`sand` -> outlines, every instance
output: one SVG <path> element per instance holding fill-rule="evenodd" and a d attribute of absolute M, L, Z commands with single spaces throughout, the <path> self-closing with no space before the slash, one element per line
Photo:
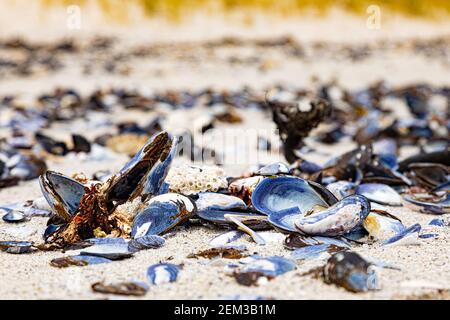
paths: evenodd
<path fill-rule="evenodd" d="M 354 250 L 365 257 L 396 265 L 400 270 L 378 269 L 381 290 L 356 294 L 301 274 L 323 264 L 323 260 L 299 262 L 297 270 L 285 274 L 257 287 L 240 286 L 223 268 L 228 261 L 211 261 L 204 259 L 187 259 L 188 254 L 209 248 L 209 240 L 225 231 L 194 225 L 187 228 L 178 229 L 162 248 L 138 252 L 132 258 L 108 264 L 60 269 L 49 266 L 49 260 L 77 252 L 39 252 L 21 255 L 14 255 L 0 252 L 0 297 L 6 299 L 121 299 L 125 297 L 93 293 L 90 285 L 98 281 L 114 282 L 133 280 L 146 281 L 146 268 L 162 260 L 184 265 L 177 282 L 152 287 L 142 299 L 219 299 L 235 297 L 253 298 L 258 297 L 281 299 L 400 299 L 429 294 L 435 297 L 439 289 L 450 290 L 450 228 L 440 228 L 438 239 L 424 239 L 416 246 L 383 247 L 378 244 L 355 246 Z M 323 59 L 308 62 L 289 59 L 275 55 L 271 57 L 276 63 L 276 67 L 263 73 L 253 66 L 242 65 L 231 67 L 218 61 L 209 62 L 204 60 L 195 63 L 169 58 L 157 60 L 132 61 L 133 72 L 126 76 L 102 74 L 83 76 L 80 72 L 79 61 L 74 61 L 64 71 L 25 78 L 10 77 L 0 80 L 0 94 L 17 93 L 29 98 L 58 86 L 71 86 L 87 94 L 94 89 L 116 85 L 148 91 L 166 89 L 238 88 L 246 84 L 260 91 L 270 85 L 281 82 L 298 87 L 313 85 L 310 77 L 315 76 L 324 81 L 336 78 L 345 88 L 360 88 L 381 79 L 386 79 L 393 85 L 413 83 L 418 81 L 439 85 L 449 85 L 449 65 L 439 59 L 428 59 L 407 52 L 387 52 L 356 63 Z M 307 23 L 301 20 L 278 23 L 273 32 L 256 23 L 253 34 L 260 36 L 277 35 L 286 30 L 306 40 L 343 41 L 348 42 L 372 39 L 400 39 L 417 36 L 430 37 L 450 34 L 449 24 L 404 20 L 400 23 L 387 23 L 376 37 L 368 29 L 361 29 L 361 22 L 357 17 L 337 18 Z M 63 159 L 48 162 L 50 169 L 69 174 L 82 171 L 88 175 L 100 169 L 117 170 L 128 160 L 125 155 L 115 155 L 108 161 L 87 161 Z M 0 240 L 32 240 L 39 243 L 48 218 L 34 217 L 28 222 L 13 226 L 0 221 Z M 41 196 L 38 184 L 36 180 L 21 183 L 17 186 L 0 190 L 0 203 L 15 203 L 37 198 Z M 255 245 L 248 236 L 237 242 L 247 245 L 249 252 L 265 256 L 290 254 L 282 245 L 282 237 L 264 246 Z M 416 223 L 427 224 L 434 216 L 420 213 L 404 207 L 387 207 L 389 212 L 399 217 L 406 226 Z M 47 131 L 65 137 L 71 132 L 79 132 L 91 137 L 107 128 L 95 128 L 77 120 L 69 127 L 58 124 Z M 241 127 L 266 128 L 275 129 L 269 115 L 255 111 L 240 111 L 245 120 Z M 189 119 L 196 119 L 201 113 L 201 108 L 184 112 L 169 113 L 168 128 L 190 127 L 192 123 Z M 355 145 L 345 142 L 325 149 L 319 145 L 321 152 L 308 155 L 309 159 L 322 163 L 331 156 L 350 150 Z M 157 31 L 161 39 L 175 39 L 184 33 L 173 27 Z M 59 38 L 62 32 L 45 33 L 47 26 L 36 29 L 33 39 Z M 136 42 L 156 40 L 150 35 L 132 37 L 136 34 L 131 27 L 125 34 L 125 42 L 131 38 Z M 228 174 L 237 175 L 255 163 L 224 166 Z M 18 33 L 30 37 L 31 25 L 13 30 L 1 28 L 6 36 Z M 153 118 L 153 113 L 141 114 L 137 112 L 126 114 L 127 118 L 145 122 Z M 80 38 L 94 33 L 94 29 L 84 30 Z M 117 121 L 118 114 L 100 115 Z M 220 35 L 212 32 L 213 35 L 203 33 L 203 39 Z M 21 228 L 22 236 L 15 234 L 14 227 Z M 178 158 L 175 165 L 187 160 Z M 196 37 L 202 38 L 202 33 L 196 32 Z M 109 32 L 116 34 L 113 27 Z M 275 154 L 272 160 L 280 158 Z"/>

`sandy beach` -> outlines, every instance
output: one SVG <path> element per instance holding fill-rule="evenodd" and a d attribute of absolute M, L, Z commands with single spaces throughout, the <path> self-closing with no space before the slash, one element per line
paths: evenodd
<path fill-rule="evenodd" d="M 111 53 L 126 53 L 143 46 L 162 46 L 158 55 L 130 58 L 116 64 L 125 70 L 109 73 L 95 67 L 108 57 L 95 56 L 85 52 L 61 55 L 62 68 L 55 71 L 39 71 L 27 77 L 4 73 L 0 79 L 0 96 L 17 95 L 26 102 L 33 101 L 39 94 L 52 92 L 56 87 L 73 88 L 85 96 L 98 89 L 114 87 L 133 89 L 150 94 L 167 90 L 235 90 L 247 86 L 264 96 L 266 89 L 278 84 L 296 88 L 315 88 L 318 84 L 335 80 L 344 88 L 354 91 L 383 80 L 391 87 L 420 83 L 441 86 L 450 86 L 450 23 L 390 17 L 383 22 L 381 30 L 368 30 L 364 18 L 336 12 L 326 19 L 294 18 L 273 22 L 269 27 L 265 19 L 254 17 L 254 23 L 247 28 L 237 27 L 234 23 L 199 18 L 184 27 L 150 21 L 129 26 L 103 26 L 93 13 L 86 13 L 85 22 L 80 32 L 55 27 L 64 23 L 64 16 L 50 10 L 50 18 L 43 22 L 36 17 L 23 15 L 21 19 L 28 20 L 28 24 L 12 26 L 13 16 L 2 12 L 0 19 L 1 40 L 19 36 L 36 43 L 47 43 L 67 36 L 85 45 L 96 35 L 109 35 L 117 39 Z M 162 248 L 137 252 L 132 258 L 105 264 L 80 267 L 56 268 L 49 265 L 52 259 L 74 254 L 79 251 L 37 252 L 17 255 L 0 252 L 0 296 L 4 299 L 129 299 L 122 296 L 94 293 L 90 286 L 97 281 L 114 282 L 134 280 L 146 281 L 146 269 L 152 264 L 164 261 L 183 265 L 177 282 L 152 287 L 142 299 L 238 299 L 407 299 L 434 298 L 449 299 L 450 283 L 450 228 L 437 228 L 438 238 L 420 239 L 420 245 L 386 247 L 378 243 L 354 245 L 352 249 L 366 258 L 394 265 L 398 270 L 377 268 L 381 289 L 364 293 L 352 293 L 304 273 L 324 264 L 324 258 L 298 262 L 296 271 L 288 272 L 256 287 L 247 287 L 238 284 L 225 268 L 230 261 L 186 258 L 190 254 L 210 247 L 209 241 L 226 230 L 193 224 L 175 229 Z M 146 124 L 162 112 L 165 116 L 164 124 L 170 133 L 193 127 L 193 123 L 209 110 L 200 106 L 185 110 L 141 111 L 137 110 L 90 114 L 87 119 L 77 119 L 69 123 L 57 123 L 43 132 L 66 141 L 72 133 L 78 133 L 92 139 L 110 129 L 97 123 L 129 121 Z M 127 155 L 111 152 L 110 158 L 103 161 L 85 159 L 82 155 L 47 159 L 49 169 L 69 175 L 81 172 L 89 176 L 100 170 L 117 171 L 128 161 Z M 241 39 L 272 39 L 289 35 L 303 46 L 304 53 L 300 59 L 276 47 L 264 48 L 249 45 L 221 46 L 210 49 L 204 43 L 222 39 L 226 36 Z M 25 240 L 41 243 L 48 217 L 33 217 L 30 221 L 11 225 L 0 220 L 0 241 Z M 315 151 L 305 155 L 306 159 L 322 164 L 331 157 L 353 149 L 356 143 L 345 139 L 334 145 L 321 145 L 313 137 L 328 124 L 324 123 L 305 140 Z M 36 178 L 14 186 L 0 189 L 0 204 L 20 203 L 42 197 L 38 182 Z M 264 230 L 271 240 L 264 246 L 257 245 L 247 235 L 236 242 L 246 244 L 249 254 L 289 256 L 290 251 L 283 247 L 284 234 Z M 232 127 L 236 129 L 252 128 L 269 130 L 272 140 L 278 140 L 270 112 L 238 109 L 243 122 Z M 407 226 L 417 223 L 424 225 L 437 216 L 421 213 L 404 204 L 400 207 L 385 207 L 388 212 L 398 217 Z M 356 60 L 344 55 L 339 56 L 317 48 L 317 43 L 327 43 L 331 46 L 348 45 L 354 47 L 360 45 L 372 46 L 367 56 Z M 432 39 L 443 39 L 444 54 L 427 56 L 414 48 L 410 41 L 428 41 Z M 252 169 L 257 162 L 235 165 L 223 165 L 228 176 L 237 176 Z M 417 150 L 405 148 L 399 158 L 404 158 Z M 401 113 L 406 106 L 395 102 L 391 107 Z M 284 161 L 281 153 L 265 161 Z M 175 167 L 188 162 L 185 157 L 174 161 Z M 0 138 L 9 136 L 8 130 L 0 127 Z M 219 125 L 216 130 L 226 129 L 226 125 Z M 92 71 L 85 74 L 86 65 Z"/>

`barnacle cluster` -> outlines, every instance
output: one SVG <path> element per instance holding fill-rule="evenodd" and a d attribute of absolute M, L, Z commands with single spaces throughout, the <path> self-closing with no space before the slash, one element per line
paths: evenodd
<path fill-rule="evenodd" d="M 228 184 L 224 170 L 216 166 L 206 166 L 184 165 L 176 167 L 172 167 L 168 174 L 166 181 L 169 185 L 169 191 L 188 195 L 194 193 L 209 191 L 215 192 L 222 188 L 227 188 Z"/>

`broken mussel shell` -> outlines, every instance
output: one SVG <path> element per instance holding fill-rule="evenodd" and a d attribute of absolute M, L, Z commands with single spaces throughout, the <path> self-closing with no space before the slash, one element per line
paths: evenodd
<path fill-rule="evenodd" d="M 188 258 L 200 258 L 198 257 L 210 259 L 218 257 L 228 259 L 239 259 L 248 256 L 245 249 L 238 246 L 223 246 L 221 247 L 216 247 L 200 251 L 196 253 L 190 254 L 189 253 Z"/>
<path fill-rule="evenodd" d="M 384 241 L 390 238 L 406 229 L 406 227 L 402 224 L 401 220 L 385 211 L 379 210 L 372 210 L 363 222 L 363 227 L 368 232 L 370 237 L 375 240 L 380 240 Z"/>
<path fill-rule="evenodd" d="M 435 214 L 443 214 L 450 213 L 450 192 L 446 191 L 438 191 L 440 192 L 428 193 L 414 193 L 409 195 L 405 195 L 404 198 L 406 201 L 420 208 L 420 211 L 424 213 Z"/>
<path fill-rule="evenodd" d="M 349 291 L 354 292 L 365 292 L 369 290 L 374 290 L 378 289 L 378 279 L 374 267 L 368 262 L 355 252 L 348 251 L 346 252 L 340 252 L 333 255 L 327 262 L 323 270 L 324 281 L 329 284 L 334 284 L 344 288 Z"/>
<path fill-rule="evenodd" d="M 138 281 L 133 281 L 129 282 L 122 282 L 116 283 L 106 284 L 102 282 L 98 282 L 94 283 L 91 287 L 94 292 L 107 294 L 111 294 L 131 296 L 144 296 L 147 292 L 149 290 L 149 286 L 145 283 Z"/>
<path fill-rule="evenodd" d="M 417 223 L 403 230 L 387 240 L 382 244 L 386 246 L 411 245 L 416 245 L 420 244 L 419 239 L 419 234 L 422 228 L 420 224 Z"/>
<path fill-rule="evenodd" d="M 272 279 L 282 274 L 296 269 L 296 264 L 293 260 L 278 256 L 264 257 L 255 255 L 242 259 L 241 262 L 246 264 L 232 274 L 238 283 L 247 286 L 253 286 L 259 283 L 261 277 Z"/>
<path fill-rule="evenodd" d="M 0 241 L 0 251 L 2 251 L 13 254 L 19 254 L 28 253 L 32 251 L 33 246 L 33 242 L 25 241 Z"/>
<path fill-rule="evenodd" d="M 102 257 L 93 256 L 85 255 L 74 255 L 76 256 L 71 256 L 52 259 L 49 264 L 54 267 L 61 268 L 65 268 L 71 266 L 83 266 L 100 264 L 113 262 L 112 261 L 112 260 Z"/>

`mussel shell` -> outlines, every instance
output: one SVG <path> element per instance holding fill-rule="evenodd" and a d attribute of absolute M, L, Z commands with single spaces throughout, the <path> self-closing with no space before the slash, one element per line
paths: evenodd
<path fill-rule="evenodd" d="M 342 235 L 349 232 L 356 227 L 361 224 L 370 212 L 370 203 L 364 196 L 358 195 L 353 195 L 343 199 L 334 205 L 325 210 L 307 217 L 302 218 L 295 223 L 296 227 L 303 233 L 312 235 L 335 236 Z"/>
<path fill-rule="evenodd" d="M 329 184 L 325 187 L 339 200 L 340 200 L 354 193 L 354 191 L 356 188 L 356 184 L 352 182 L 340 180 Z"/>
<path fill-rule="evenodd" d="M 298 207 L 293 207 L 295 208 L 291 208 L 275 212 L 270 213 L 268 216 L 268 222 L 280 231 L 283 232 L 287 232 L 291 233 L 293 232 L 297 233 L 300 231 L 295 227 L 295 222 L 301 219 L 303 216 Z"/>
<path fill-rule="evenodd" d="M 284 163 L 280 162 L 276 162 L 262 167 L 258 170 L 255 173 L 255 175 L 267 176 L 271 176 L 281 174 L 287 174 L 290 172 L 290 168 Z"/>
<path fill-rule="evenodd" d="M 257 230 L 266 230 L 271 228 L 270 224 L 267 221 L 258 219 L 258 218 L 267 216 L 257 213 L 251 213 L 244 211 L 236 211 L 214 210 L 209 210 L 207 211 L 197 212 L 197 216 L 203 220 L 221 226 L 227 227 L 234 226 L 233 222 L 225 218 L 225 215 L 232 215 L 238 217 L 245 215 L 248 219 L 241 221 L 244 225 L 248 226 L 252 229 Z M 254 220 L 251 219 L 251 216 L 255 216 Z"/>
<path fill-rule="evenodd" d="M 315 205 L 326 207 L 330 206 L 326 201 L 315 189 L 317 186 L 312 187 L 306 180 L 294 177 L 282 176 L 284 177 L 266 178 L 257 185 L 252 194 L 252 204 L 256 210 L 266 215 L 283 210 L 297 207 L 303 215 Z"/>
<path fill-rule="evenodd" d="M 372 238 L 382 240 L 386 240 L 397 234 L 401 232 L 406 228 L 398 218 L 383 211 L 377 210 L 372 210 L 366 218 L 363 223 L 363 227 L 367 230 Z"/>
<path fill-rule="evenodd" d="M 324 279 L 326 283 L 332 283 L 342 287 L 352 292 L 365 292 L 365 291 L 378 289 L 378 283 L 375 271 L 371 265 L 359 255 L 357 253 L 349 251 L 350 252 L 341 252 L 337 253 L 330 258 L 324 268 Z"/>
<path fill-rule="evenodd" d="M 27 218 L 22 212 L 15 210 L 11 210 L 2 217 L 3 221 L 10 223 L 16 223 L 23 222 L 27 220 Z"/>
<path fill-rule="evenodd" d="M 176 155 L 178 142 L 178 137 L 172 137 L 166 144 L 165 148 L 162 149 L 157 161 L 148 172 L 143 179 L 142 188 L 138 187 L 133 193 L 132 198 L 139 196 L 153 196 L 161 194 L 167 193 L 167 186 L 163 185 L 168 173 L 173 159 Z"/>
<path fill-rule="evenodd" d="M 180 270 L 179 266 L 169 263 L 161 263 L 152 265 L 148 268 L 147 272 L 147 276 L 150 283 L 154 285 L 157 285 L 165 283 L 174 282 L 176 281 Z"/>
<path fill-rule="evenodd" d="M 41 190 L 45 198 L 52 209 L 53 212 L 66 220 L 70 219 L 70 216 L 75 214 L 79 207 L 81 199 L 85 193 L 85 187 L 80 183 L 75 180 L 58 173 L 52 171 L 48 171 L 39 178 Z"/>
<path fill-rule="evenodd" d="M 196 210 L 195 204 L 187 197 L 179 194 L 168 193 L 153 198 L 146 203 L 146 207 L 136 215 L 134 219 L 131 234 L 132 238 L 135 238 L 147 235 L 160 235 L 190 218 L 195 214 Z"/>
<path fill-rule="evenodd" d="M 155 164 L 159 161 L 162 155 L 171 145 L 171 141 L 168 133 L 163 131 L 151 137 L 135 156 L 115 175 L 109 180 L 111 183 L 107 192 L 107 200 L 122 202 L 126 201 L 142 182 L 144 178 Z"/>
<path fill-rule="evenodd" d="M 265 276 L 270 277 L 274 277 L 296 269 L 296 264 L 293 260 L 285 258 L 280 256 L 262 257 L 255 255 L 245 258 L 249 262 L 240 269 L 240 273 L 249 273 L 256 272 Z"/>
<path fill-rule="evenodd" d="M 237 230 L 232 230 L 215 237 L 210 241 L 210 245 L 214 247 L 217 247 L 227 245 L 227 244 L 237 240 L 242 237 L 245 233 L 241 231 Z"/>
<path fill-rule="evenodd" d="M 422 212 L 426 213 L 437 214 L 441 214 L 450 213 L 450 192 L 446 192 L 440 197 L 431 196 L 429 197 L 426 196 L 421 199 L 418 195 L 405 195 L 404 198 L 407 201 L 415 205 L 420 207 Z M 428 199 L 430 201 L 424 201 Z"/>
<path fill-rule="evenodd" d="M 0 241 L 0 250 L 8 253 L 15 254 L 19 254 L 26 253 L 30 252 L 33 246 L 33 242 L 25 241 Z"/>
<path fill-rule="evenodd" d="M 198 197 L 195 201 L 197 208 L 199 212 L 203 211 L 214 210 L 243 210 L 247 209 L 247 206 L 243 200 L 237 197 L 232 196 L 219 193 L 207 192 L 198 193 Z"/>
<path fill-rule="evenodd" d="M 152 248 L 153 249 L 161 247 L 165 244 L 165 239 L 159 236 L 155 235 L 149 235 L 145 236 L 130 240 L 128 244 L 128 250 L 131 252 L 135 252 Z"/>
<path fill-rule="evenodd" d="M 390 238 L 383 243 L 383 245 L 401 245 L 418 244 L 417 238 L 418 240 L 419 233 L 422 229 L 420 224 L 417 223 L 405 229 L 399 233 Z"/>
<path fill-rule="evenodd" d="M 306 236 L 299 234 L 291 234 L 285 238 L 283 244 L 286 249 L 292 250 L 309 246 L 324 244 L 330 245 L 344 249 L 350 249 L 351 247 L 349 243 L 344 239 L 335 238 L 329 237 L 316 236 L 314 237 Z"/>
<path fill-rule="evenodd" d="M 386 205 L 395 206 L 402 206 L 402 198 L 394 189 L 389 186 L 384 184 L 374 183 L 366 183 L 359 185 L 356 189 L 356 193 L 364 196 L 371 201 Z"/>
<path fill-rule="evenodd" d="M 333 250 L 338 247 L 333 247 L 332 245 L 326 244 L 315 244 L 317 245 L 313 245 L 300 248 L 294 250 L 289 256 L 289 258 L 297 261 L 300 260 L 306 260 L 313 259 L 321 257 L 329 257 L 329 253 L 334 251 Z"/>
<path fill-rule="evenodd" d="M 128 250 L 128 244 L 97 244 L 90 247 L 84 249 L 80 253 L 80 255 L 87 255 L 101 257 L 106 258 L 112 260 L 118 260 L 125 259 L 130 257 L 134 254 Z"/>

